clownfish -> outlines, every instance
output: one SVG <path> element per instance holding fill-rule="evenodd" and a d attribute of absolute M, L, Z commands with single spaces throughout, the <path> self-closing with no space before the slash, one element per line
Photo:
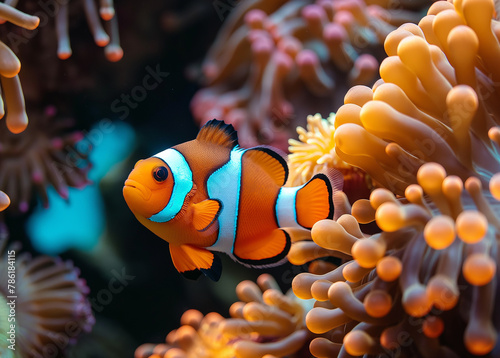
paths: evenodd
<path fill-rule="evenodd" d="M 281 155 L 268 147 L 257 147 L 245 149 L 238 146 L 237 134 L 232 125 L 214 119 L 204 125 L 195 139 L 165 150 L 147 159 L 138 161 L 124 183 L 123 194 L 126 202 L 132 212 L 141 223 L 158 236 L 168 242 L 173 263 L 176 269 L 186 277 L 195 279 L 202 273 L 216 281 L 220 278 L 222 267 L 220 260 L 213 252 L 223 252 L 244 265 L 255 267 L 270 267 L 284 262 L 291 245 L 291 240 L 286 228 L 311 228 L 316 221 L 334 216 L 333 193 L 343 181 L 341 177 L 334 178 L 321 172 L 304 185 L 297 187 L 284 187 L 288 174 L 287 163 Z"/>

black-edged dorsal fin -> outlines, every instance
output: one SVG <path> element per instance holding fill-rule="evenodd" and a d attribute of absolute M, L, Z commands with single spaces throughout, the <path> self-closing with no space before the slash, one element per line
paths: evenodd
<path fill-rule="evenodd" d="M 231 149 L 235 147 L 238 143 L 237 132 L 231 124 L 226 124 L 222 121 L 214 119 L 207 122 L 200 130 L 196 138 L 197 140 L 211 143 L 223 146 Z"/>
<path fill-rule="evenodd" d="M 274 180 L 277 185 L 282 186 L 285 184 L 288 178 L 288 167 L 286 161 L 282 155 L 275 150 L 265 146 L 259 146 L 248 149 L 244 155 L 244 159 L 250 159 L 256 163 L 267 172 L 270 177 Z"/>

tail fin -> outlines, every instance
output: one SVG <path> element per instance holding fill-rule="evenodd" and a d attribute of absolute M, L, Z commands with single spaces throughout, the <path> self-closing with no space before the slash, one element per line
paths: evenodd
<path fill-rule="evenodd" d="M 335 212 L 333 201 L 333 194 L 337 191 L 342 189 L 343 181 L 343 177 L 340 172 L 332 170 L 326 173 L 321 173 L 317 174 L 297 192 L 296 205 L 297 223 L 306 228 L 311 228 L 317 221 L 328 218 L 333 219 Z"/>

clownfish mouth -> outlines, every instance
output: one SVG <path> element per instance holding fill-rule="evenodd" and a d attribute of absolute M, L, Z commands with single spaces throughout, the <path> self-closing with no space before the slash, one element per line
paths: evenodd
<path fill-rule="evenodd" d="M 150 199 L 151 195 L 151 190 L 145 186 L 138 182 L 130 179 L 127 179 L 124 184 L 124 191 L 127 190 L 132 190 L 136 192 L 139 192 L 142 197 L 146 201 Z"/>

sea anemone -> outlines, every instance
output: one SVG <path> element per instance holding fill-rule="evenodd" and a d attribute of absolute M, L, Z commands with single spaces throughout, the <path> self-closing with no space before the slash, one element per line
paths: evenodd
<path fill-rule="evenodd" d="M 314 224 L 312 231 L 313 242 L 304 242 L 293 247 L 291 253 L 293 260 L 303 262 L 329 255 L 345 259 L 339 267 L 321 275 L 307 273 L 298 275 L 293 282 L 294 293 L 302 299 L 315 298 L 319 303 L 306 316 L 307 327 L 313 332 L 326 335 L 311 342 L 311 353 L 317 357 L 372 354 L 377 355 L 400 353 L 402 357 L 442 355 L 456 357 L 466 351 L 474 355 L 489 354 L 495 346 L 499 321 L 492 316 L 495 303 L 496 287 L 496 263 L 498 259 L 496 236 L 500 226 L 494 211 L 500 188 L 500 173 L 490 180 L 490 192 L 482 190 L 480 180 L 472 176 L 464 184 L 458 177 L 446 174 L 443 167 L 435 163 L 426 163 L 418 172 L 419 185 L 410 185 L 406 191 L 406 201 L 398 200 L 388 189 L 376 189 L 368 201 L 355 202 L 351 215 L 344 215 L 336 221 L 324 220 Z M 382 232 L 371 236 L 361 233 L 358 222 L 367 222 L 375 220 Z M 346 255 L 351 256 L 354 260 L 346 260 Z"/>
<path fill-rule="evenodd" d="M 105 47 L 105 55 L 107 59 L 112 62 L 118 62 L 123 56 L 123 51 L 120 45 L 117 16 L 115 16 L 115 9 L 112 0 L 100 0 L 99 10 L 97 10 L 94 0 L 85 0 L 82 1 L 86 16 L 88 25 L 92 33 L 95 43 L 101 47 Z M 68 21 L 69 23 L 69 1 L 60 4 L 56 14 L 56 31 L 58 42 L 58 48 L 57 53 L 59 58 L 64 60 L 68 58 L 72 55 L 72 51 L 70 43 L 69 30 Z M 101 23 L 100 18 L 106 22 L 105 25 L 108 31 L 106 32 Z"/>
<path fill-rule="evenodd" d="M 30 125 L 27 130 L 20 134 L 13 134 L 0 126 L 0 186 L 9 196 L 12 203 L 11 208 L 17 211 L 24 212 L 28 210 L 32 192 L 36 190 L 44 206 L 48 206 L 47 186 L 52 185 L 62 198 L 68 198 L 68 186 L 75 187 L 83 187 L 88 183 L 87 174 L 89 163 L 87 159 L 89 147 L 79 148 L 78 143 L 83 137 L 83 133 L 78 131 L 66 133 L 72 126 L 72 120 L 57 118 L 55 107 L 46 107 L 45 113 Z"/>
<path fill-rule="evenodd" d="M 13 133 L 20 133 L 25 129 L 28 123 L 28 118 L 25 111 L 25 105 L 23 93 L 18 75 L 21 68 L 20 61 L 14 53 L 4 42 L 0 41 L 0 80 L 2 88 L 2 93 L 4 102 L 0 96 L 0 119 L 5 115 L 4 100 L 7 108 L 6 124 L 8 129 Z M 17 10 L 6 4 L 0 2 L 0 18 L 10 22 L 25 29 L 33 30 L 37 27 L 40 21 L 38 17 L 29 15 Z"/>
<path fill-rule="evenodd" d="M 348 87 L 357 84 L 371 84 L 377 76 L 378 60 L 381 56 L 381 44 L 388 33 L 403 22 L 420 20 L 420 16 L 416 10 L 426 6 L 429 1 L 417 1 L 410 11 L 404 7 L 392 11 L 377 5 L 368 5 L 369 2 L 340 0 L 292 1 L 277 0 L 273 1 L 243 1 L 232 10 L 203 64 L 203 72 L 207 86 L 196 94 L 191 104 L 194 117 L 202 124 L 214 117 L 233 124 L 238 131 L 243 146 L 252 146 L 259 143 L 271 144 L 286 151 L 286 140 L 293 135 L 292 130 L 306 115 L 314 110 L 320 113 L 327 113 L 341 103 L 341 99 Z M 388 2 L 381 5 L 388 7 Z"/>
<path fill-rule="evenodd" d="M 40 204 L 34 208 L 26 222 L 26 231 L 35 249 L 39 252 L 49 255 L 57 255 L 70 249 L 75 249 L 88 252 L 93 249 L 92 254 L 95 258 L 100 247 L 95 245 L 104 243 L 106 226 L 109 219 L 106 214 L 105 203 L 102 197 L 102 183 L 107 182 L 111 187 L 113 180 L 122 180 L 122 177 L 112 178 L 115 170 L 129 155 L 133 148 L 135 136 L 131 126 L 124 122 L 104 119 L 90 128 L 89 132 L 83 140 L 77 144 L 80 149 L 84 143 L 93 148 L 88 157 L 93 166 L 88 172 L 88 177 L 92 183 L 83 188 L 69 188 L 69 196 L 70 200 L 66 200 L 53 190 L 47 191 L 50 204 L 50 208 L 43 208 Z M 106 262 L 112 262 L 110 253 L 106 251 Z"/>
<path fill-rule="evenodd" d="M 381 80 L 371 88 L 360 86 L 353 87 L 346 96 L 346 104 L 337 110 L 335 138 L 336 151 L 341 159 L 364 170 L 382 186 L 401 196 L 406 187 L 417 182 L 416 174 L 419 167 L 426 162 L 437 162 L 444 166 L 448 174 L 458 175 L 464 182 L 471 175 L 478 176 L 484 185 L 492 175 L 500 170 L 500 164 L 496 142 L 500 137 L 498 107 L 500 73 L 497 64 L 500 59 L 500 48 L 495 30 L 499 28 L 499 23 L 492 19 L 494 8 L 490 0 L 464 1 L 453 4 L 440 1 L 430 7 L 429 14 L 420 21 L 419 25 L 405 24 L 388 36 L 384 45 L 388 56 L 380 66 Z"/>
<path fill-rule="evenodd" d="M 308 338 L 309 334 L 304 324 L 304 318 L 306 310 L 293 294 L 283 294 L 276 282 L 269 274 L 262 274 L 257 281 L 258 285 L 251 281 L 243 281 L 236 287 L 236 293 L 241 301 L 233 304 L 229 310 L 232 318 L 225 319 L 217 313 L 212 312 L 204 316 L 201 312 L 194 310 L 185 311 L 181 319 L 181 327 L 169 333 L 166 338 L 166 344 L 146 344 L 139 347 L 136 351 L 136 358 L 155 357 L 222 357 L 254 358 L 266 356 L 273 356 L 280 357 L 292 355 L 301 349 Z"/>
<path fill-rule="evenodd" d="M 89 291 L 84 280 L 79 278 L 79 270 L 73 266 L 72 262 L 46 256 L 41 256 L 33 258 L 27 253 L 21 253 L 19 245 L 14 243 L 5 249 L 7 239 L 3 236 L 0 240 L 0 275 L 1 279 L 0 288 L 0 351 L 3 357 L 21 358 L 30 356 L 35 357 L 62 357 L 67 347 L 75 343 L 79 335 L 90 330 L 94 322 L 90 304 L 86 297 Z"/>
<path fill-rule="evenodd" d="M 334 138 L 335 130 L 334 124 L 335 120 L 335 114 L 331 113 L 327 119 L 323 119 L 320 114 L 312 115 L 307 116 L 307 128 L 297 127 L 298 139 L 289 139 L 289 148 L 288 165 L 290 173 L 287 185 L 294 186 L 298 186 L 304 184 L 316 174 L 320 172 L 327 172 L 334 169 L 342 173 L 343 177 L 343 190 L 352 202 L 358 199 L 363 198 L 367 198 L 373 186 L 369 177 L 362 170 L 357 167 L 350 165 L 339 158 L 335 151 L 335 142 Z"/>
<path fill-rule="evenodd" d="M 498 153 L 500 142 L 498 91 L 500 48 L 498 40 L 498 22 L 493 19 L 494 3 L 488 0 L 461 0 L 454 3 L 438 2 L 431 6 L 427 15 L 416 25 L 406 24 L 390 34 L 384 43 L 389 57 L 380 64 L 381 79 L 372 88 L 357 86 L 350 90 L 335 119 L 335 151 L 341 159 L 364 170 L 382 187 L 373 191 L 369 199 L 354 202 L 351 213 L 334 220 L 316 222 L 312 230 L 312 241 L 297 242 L 292 247 L 288 258 L 300 264 L 326 255 L 341 258 L 340 266 L 321 275 L 308 273 L 300 274 L 293 280 L 293 290 L 299 298 L 316 298 L 318 304 L 306 316 L 307 327 L 313 332 L 325 335 L 310 342 L 311 353 L 317 357 L 370 355 L 383 357 L 387 355 L 435 357 L 498 356 L 497 335 L 500 325 L 496 310 L 499 218 L 500 161 Z M 363 234 L 358 224 L 376 222 L 381 231 L 374 235 Z"/>
<path fill-rule="evenodd" d="M 57 56 L 62 60 L 68 59 L 72 55 L 72 51 L 69 32 L 70 32 L 69 19 L 72 14 L 81 13 L 81 8 L 76 9 L 76 6 L 83 7 L 86 17 L 88 26 L 91 32 L 95 42 L 100 47 L 105 47 L 105 55 L 108 60 L 112 62 L 119 61 L 123 56 L 123 51 L 120 45 L 117 16 L 115 16 L 115 9 L 112 0 L 103 0 L 99 2 L 99 9 L 97 9 L 95 0 L 84 0 L 80 2 L 67 0 L 69 1 L 58 1 L 43 3 L 38 2 L 36 6 L 41 8 L 37 9 L 34 4 L 28 3 L 28 7 L 36 12 L 40 16 L 44 27 L 49 21 L 49 19 L 54 18 L 55 24 L 55 33 L 57 37 Z M 28 39 L 25 35 L 19 34 L 10 34 L 10 40 L 17 44 L 27 43 Z M 18 1 L 10 1 L 14 6 Z M 104 28 L 101 19 L 105 21 Z"/>

